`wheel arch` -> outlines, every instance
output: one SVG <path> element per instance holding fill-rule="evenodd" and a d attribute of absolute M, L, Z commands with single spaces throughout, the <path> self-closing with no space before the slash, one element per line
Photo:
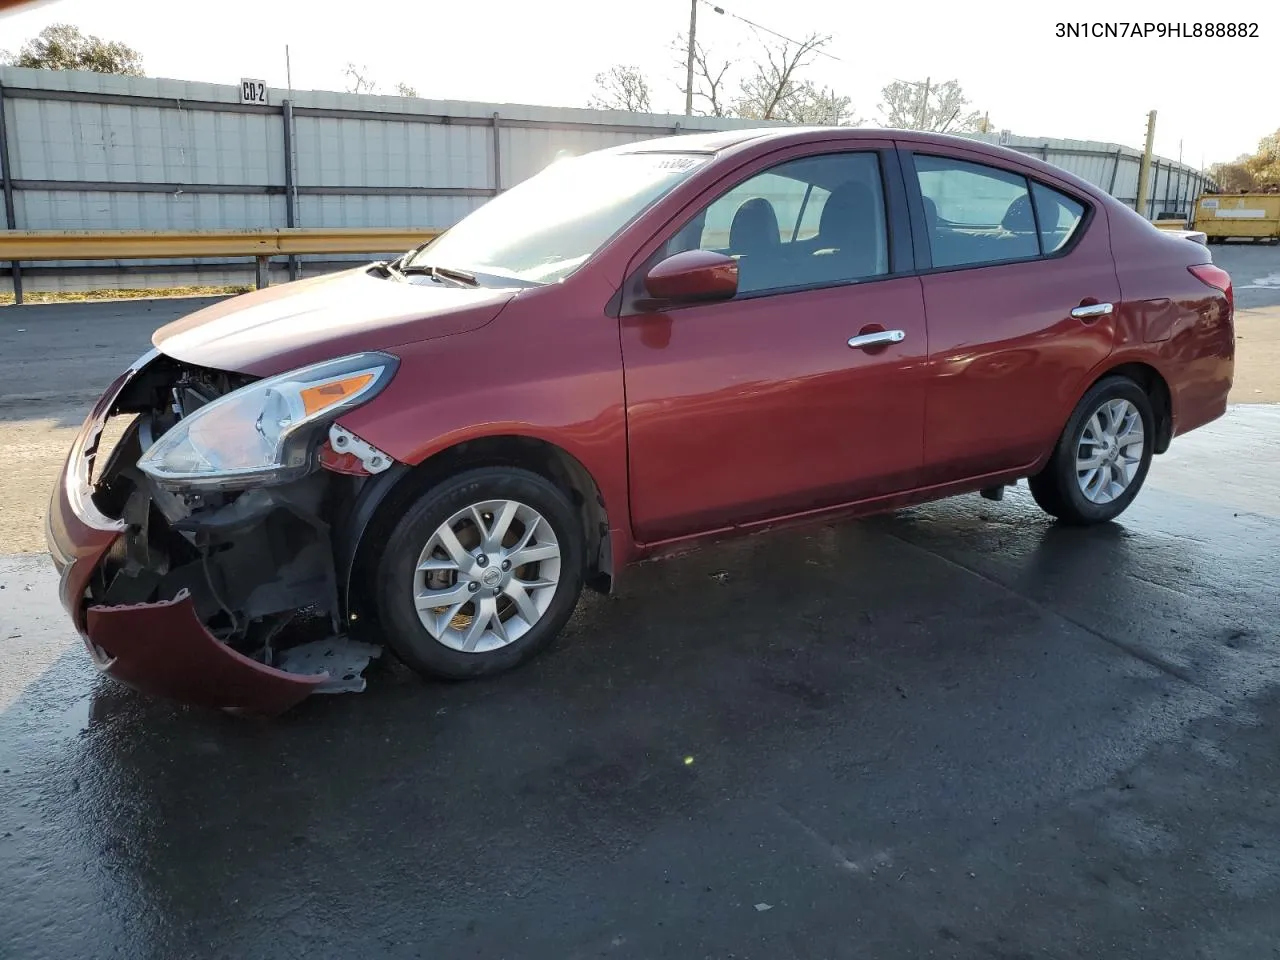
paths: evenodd
<path fill-rule="evenodd" d="M 1122 376 L 1134 381 L 1148 396 L 1156 423 L 1156 432 L 1153 448 L 1153 453 L 1162 454 L 1167 451 L 1171 443 L 1173 432 L 1172 394 L 1167 379 L 1154 365 L 1141 361 L 1129 360 L 1111 366 L 1091 379 L 1077 399 L 1076 405 L 1096 384 L 1109 377 Z"/>
<path fill-rule="evenodd" d="M 369 568 L 372 545 L 385 541 L 385 535 L 400 513 L 432 486 L 461 471 L 474 468 L 506 466 L 528 470 L 549 480 L 564 492 L 579 512 L 585 538 L 586 570 L 583 577 L 586 585 L 602 593 L 611 591 L 615 573 L 607 505 L 599 484 L 580 460 L 560 446 L 542 438 L 516 434 L 498 434 L 464 440 L 439 450 L 416 465 L 397 464 L 394 470 L 376 476 L 362 488 L 340 531 L 335 533 L 335 554 L 340 565 L 338 576 L 348 617 L 358 615 L 351 589 Z"/>

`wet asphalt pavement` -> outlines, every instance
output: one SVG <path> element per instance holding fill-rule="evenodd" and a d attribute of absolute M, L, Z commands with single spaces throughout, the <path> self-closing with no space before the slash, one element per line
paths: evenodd
<path fill-rule="evenodd" d="M 1280 588 L 1280 407 L 1249 406 L 1184 439 L 1154 465 L 1147 488 L 1120 523 L 1094 530 L 1065 530 L 1038 513 L 1022 487 L 997 504 L 971 496 L 835 528 L 755 538 L 634 570 L 618 598 L 587 597 L 559 646 L 521 671 L 488 683 L 427 684 L 393 663 L 377 665 L 365 694 L 312 699 L 276 722 L 250 721 L 151 701 L 96 676 L 56 605 L 53 574 L 42 556 L 0 559 L 0 634 L 8 652 L 0 676 L 0 953 L 4 958 L 583 957 L 1265 957 L 1280 943 Z"/>
<path fill-rule="evenodd" d="M 586 596 L 561 643 L 523 670 L 488 683 L 427 684 L 393 662 L 374 665 L 367 693 L 313 699 L 277 721 L 244 720 L 148 700 L 97 676 L 57 604 L 53 569 L 40 554 L 0 558 L 0 960 L 35 958 L 658 958 L 1264 958 L 1280 950 L 1280 406 L 1247 406 L 1175 443 L 1121 522 L 1092 531 L 1055 527 L 1020 487 L 999 504 L 969 496 L 839 527 L 753 538 L 629 572 L 619 597 Z M 151 302 L 60 314 L 64 308 L 22 308 L 1 351 L 9 406 L 46 396 L 87 403 L 181 304 Z M 1214 257 L 1234 273 L 1241 308 L 1280 303 L 1274 248 L 1214 247 Z"/>

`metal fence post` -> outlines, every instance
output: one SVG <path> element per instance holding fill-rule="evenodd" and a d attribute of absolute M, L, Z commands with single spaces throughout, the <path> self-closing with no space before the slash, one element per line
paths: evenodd
<path fill-rule="evenodd" d="M 292 228 L 296 226 L 296 185 L 294 181 L 293 107 L 292 100 L 285 99 L 282 104 L 285 164 L 286 226 Z M 298 279 L 298 257 L 291 254 L 288 259 L 288 271 L 290 281 Z"/>
<path fill-rule="evenodd" d="M 0 83 L 0 180 L 2 180 L 6 225 L 7 230 L 16 230 L 16 217 L 13 194 L 13 187 L 7 135 L 4 86 Z M 11 269 L 15 303 L 21 305 L 24 301 L 20 265 L 18 261 L 11 261 Z"/>
<path fill-rule="evenodd" d="M 501 141 L 500 122 L 500 115 L 495 111 L 492 115 L 492 141 L 493 163 L 494 190 L 495 196 L 502 191 Z"/>
<path fill-rule="evenodd" d="M 1123 153 L 1122 149 L 1117 149 L 1115 153 L 1115 157 L 1109 183 L 1107 190 L 1108 194 L 1114 196 L 1115 187 L 1118 171 Z"/>

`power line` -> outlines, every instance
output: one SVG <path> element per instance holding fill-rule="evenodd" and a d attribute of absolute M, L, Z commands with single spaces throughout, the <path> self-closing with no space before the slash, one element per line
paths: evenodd
<path fill-rule="evenodd" d="M 705 0 L 696 0 L 698 2 L 719 14 L 728 16 L 764 32 L 772 35 L 790 44 L 802 46 L 802 42 L 793 39 L 731 11 L 727 11 L 722 7 Z M 813 52 L 838 62 L 843 62 L 841 58 L 827 52 L 819 47 L 813 47 Z"/>

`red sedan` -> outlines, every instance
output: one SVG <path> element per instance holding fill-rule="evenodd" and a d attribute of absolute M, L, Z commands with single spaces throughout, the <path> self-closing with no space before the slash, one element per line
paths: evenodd
<path fill-rule="evenodd" d="M 156 331 L 153 350 L 111 384 L 83 426 L 52 497 L 47 534 L 69 613 L 104 671 L 146 691 L 213 706 L 275 712 L 318 690 L 360 689 L 359 669 L 384 644 L 420 673 L 457 678 L 502 672 L 546 648 L 569 617 L 584 584 L 607 591 L 628 563 L 706 540 L 794 522 L 823 522 L 979 490 L 992 497 L 1023 478 L 1044 510 L 1068 524 L 1110 522 L 1137 496 L 1155 453 L 1224 412 L 1234 370 L 1231 282 L 1203 245 L 1167 235 L 1094 186 L 1021 154 L 961 139 L 894 131 L 770 128 L 639 142 L 560 162 L 483 206 L 433 242 L 400 258 L 228 299 Z M 101 465 L 94 454 L 106 420 L 130 418 L 122 439 Z"/>

